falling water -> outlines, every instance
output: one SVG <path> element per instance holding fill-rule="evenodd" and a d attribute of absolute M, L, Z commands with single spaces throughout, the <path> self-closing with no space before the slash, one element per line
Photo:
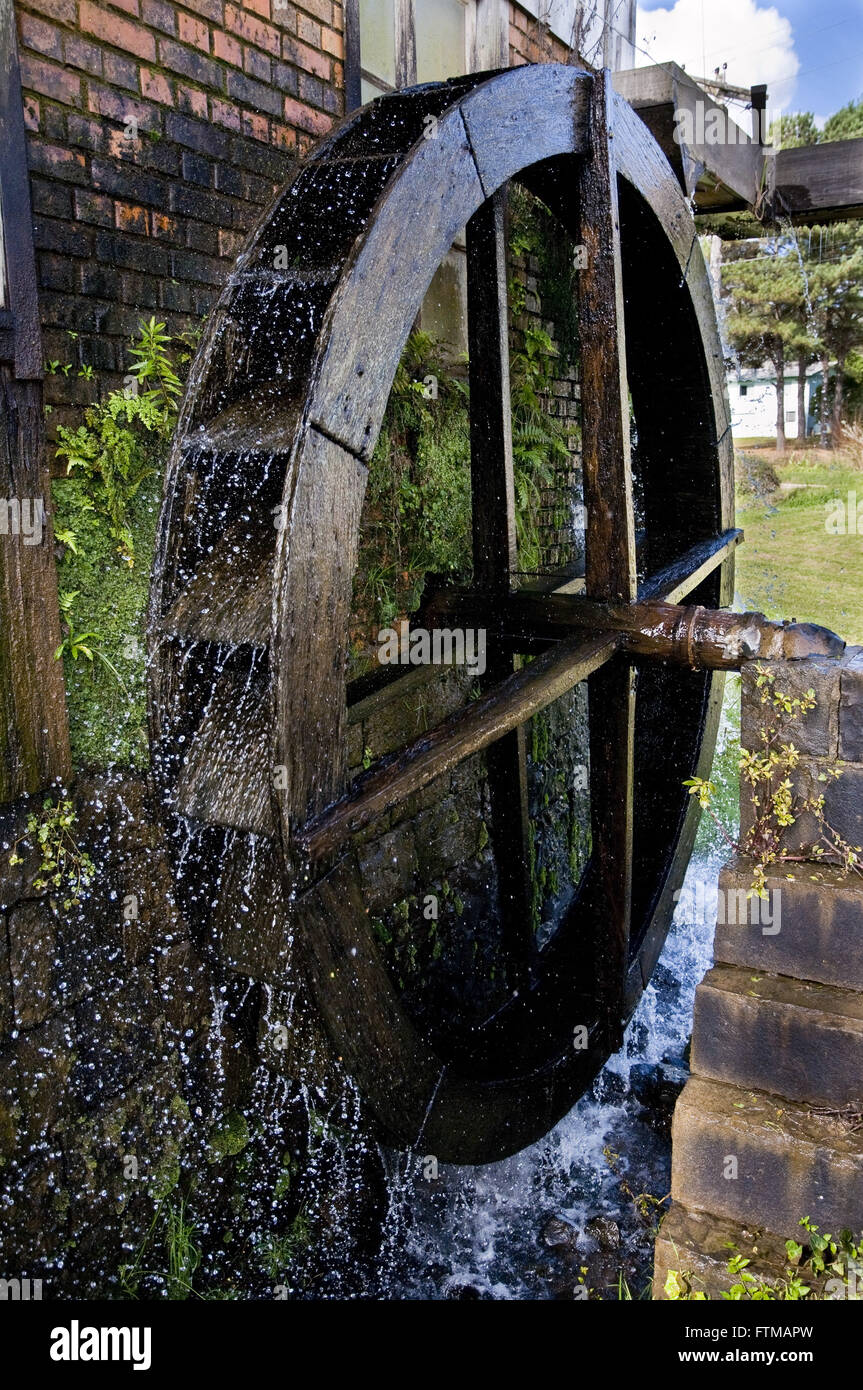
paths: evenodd
<path fill-rule="evenodd" d="M 663 954 L 630 1024 L 622 1051 L 610 1059 L 592 1088 L 546 1138 L 505 1161 L 474 1168 L 440 1166 L 437 1180 L 426 1180 L 420 1156 L 387 1155 L 390 1199 L 385 1245 L 384 1294 L 391 1299 L 465 1298 L 518 1299 L 572 1298 L 583 1267 L 587 1285 L 605 1299 L 618 1297 L 617 1270 L 621 1267 L 632 1297 L 642 1295 L 649 1280 L 655 1215 L 667 1207 L 648 1203 L 644 1220 L 621 1185 L 621 1178 L 634 1196 L 668 1197 L 671 1144 L 666 1131 L 651 1128 L 651 1118 L 630 1087 L 635 1066 L 682 1060 L 690 1034 L 695 987 L 711 964 L 718 872 L 729 851 L 722 834 L 703 824 Z M 610 1255 L 597 1252 L 595 1217 L 610 1218 L 620 1231 L 620 1250 Z M 734 684 L 728 694 L 718 748 L 720 753 L 737 735 Z M 705 903 L 701 921 L 693 908 L 696 900 Z"/>

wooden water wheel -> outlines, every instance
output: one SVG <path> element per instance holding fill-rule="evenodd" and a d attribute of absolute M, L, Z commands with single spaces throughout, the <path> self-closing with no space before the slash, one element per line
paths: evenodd
<path fill-rule="evenodd" d="M 272 981 L 298 962 L 333 1045 L 389 1140 L 457 1163 L 495 1160 L 538 1138 L 566 1112 L 616 1047 L 661 951 L 697 820 L 682 780 L 709 767 L 718 722 L 721 671 L 752 655 L 801 652 L 817 641 L 808 632 L 715 611 L 732 598 L 732 452 L 723 365 L 708 280 L 687 202 L 648 130 L 603 76 L 555 65 L 475 75 L 384 97 L 347 119 L 303 160 L 251 238 L 211 318 L 191 376 L 167 479 L 151 599 L 151 730 L 157 779 L 173 829 L 184 904 L 205 934 L 238 942 L 240 969 Z M 428 595 L 423 621 L 485 626 L 491 655 L 482 691 L 433 729 L 348 781 L 346 655 L 359 527 L 367 472 L 402 349 L 436 269 L 465 224 L 467 235 L 474 569 L 471 588 Z M 470 756 L 485 755 L 497 866 L 497 910 L 506 947 L 506 998 L 487 1018 L 428 1037 L 408 1011 L 378 947 L 361 894 L 353 839 Z M 510 428 L 504 202 L 510 179 L 538 196 L 583 250 L 579 294 L 586 563 L 583 593 L 518 588 Z M 578 683 L 588 682 L 592 851 L 571 904 L 542 951 L 529 938 L 524 723 Z M 630 412 L 638 429 L 639 537 L 634 522 Z"/>

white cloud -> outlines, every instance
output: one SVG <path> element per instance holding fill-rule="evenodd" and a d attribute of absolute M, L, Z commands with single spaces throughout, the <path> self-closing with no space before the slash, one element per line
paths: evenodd
<path fill-rule="evenodd" d="M 712 76 L 715 69 L 726 63 L 725 80 L 735 86 L 745 87 L 767 82 L 769 114 L 791 110 L 800 62 L 795 52 L 792 24 L 773 7 L 761 7 L 753 0 L 676 0 L 673 7 L 650 10 L 637 9 L 636 45 L 651 56 L 636 52 L 637 65 L 673 60 L 694 76 Z"/>

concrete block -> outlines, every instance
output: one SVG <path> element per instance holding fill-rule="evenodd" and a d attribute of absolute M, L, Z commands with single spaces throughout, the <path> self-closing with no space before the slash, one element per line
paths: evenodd
<path fill-rule="evenodd" d="M 720 876 L 720 911 L 715 933 L 714 956 L 716 961 L 851 989 L 863 990 L 863 878 L 855 874 L 847 875 L 835 868 L 802 865 L 794 866 L 794 880 L 779 872 L 767 876 L 771 924 L 761 920 L 754 921 L 753 899 L 746 907 L 747 919 L 740 923 L 729 919 L 740 917 L 741 893 L 745 893 L 752 881 L 752 867 L 747 861 L 736 859 L 722 869 Z"/>
<path fill-rule="evenodd" d="M 792 697 L 801 697 L 810 689 L 814 690 L 816 702 L 815 708 L 793 721 L 788 728 L 788 738 L 803 752 L 813 756 L 830 758 L 836 756 L 838 743 L 840 679 L 845 668 L 844 659 L 819 658 L 778 663 L 746 663 L 742 669 L 741 722 L 741 744 L 745 748 L 757 751 L 763 746 L 759 735 L 766 719 L 770 718 L 771 705 L 762 703 L 762 691 L 757 688 L 758 666 L 762 664 L 776 671 L 776 688 Z"/>
<path fill-rule="evenodd" d="M 787 1258 L 784 1238 L 754 1226 L 742 1226 L 725 1218 L 690 1210 L 674 1201 L 658 1231 L 655 1247 L 653 1289 L 653 1300 L 664 1300 L 666 1279 L 670 1270 L 685 1277 L 693 1291 L 705 1293 L 708 1300 L 718 1300 L 739 1279 L 728 1271 L 728 1261 L 731 1254 L 738 1253 L 750 1261 L 746 1271 L 761 1282 L 775 1284 L 786 1277 Z M 817 1288 L 823 1280 L 814 1283 Z"/>
<path fill-rule="evenodd" d="M 863 1110 L 863 994 L 777 975 L 754 973 L 745 967 L 721 964 L 710 970 L 696 990 L 691 1063 L 694 1074 L 816 1105 L 841 1107 L 853 1104 Z"/>
<path fill-rule="evenodd" d="M 849 648 L 841 680 L 841 688 L 839 710 L 839 758 L 853 762 L 863 762 L 863 647 Z"/>
<path fill-rule="evenodd" d="M 709 1212 L 743 1224 L 763 1226 L 785 1237 L 798 1236 L 800 1217 L 808 1216 L 823 1230 L 860 1229 L 863 1216 L 863 1136 L 837 1117 L 814 1115 L 809 1107 L 715 1081 L 692 1076 L 678 1101 L 673 1124 L 672 1199 L 695 1211 Z"/>

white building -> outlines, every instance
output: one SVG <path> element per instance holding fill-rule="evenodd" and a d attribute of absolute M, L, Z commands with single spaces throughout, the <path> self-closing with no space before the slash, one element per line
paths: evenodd
<path fill-rule="evenodd" d="M 727 381 L 733 438 L 776 437 L 776 376 L 771 366 L 757 369 L 741 368 L 728 374 Z M 786 438 L 791 439 L 798 437 L 798 372 L 796 366 L 790 364 L 785 372 L 784 387 L 784 416 Z M 813 412 L 813 400 L 821 379 L 820 365 L 814 364 L 807 369 L 805 395 L 807 422 L 806 433 L 810 434 L 818 430 L 818 421 Z"/>

